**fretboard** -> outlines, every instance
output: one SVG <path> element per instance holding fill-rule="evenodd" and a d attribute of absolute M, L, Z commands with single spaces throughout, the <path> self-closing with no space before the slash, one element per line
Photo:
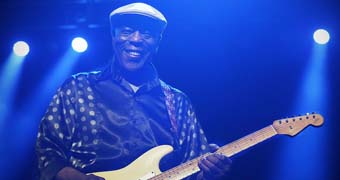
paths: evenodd
<path fill-rule="evenodd" d="M 274 126 L 270 125 L 266 127 L 248 135 L 240 139 L 221 147 L 217 150 L 217 153 L 220 153 L 229 157 L 230 157 L 242 151 L 259 143 L 276 135 L 277 133 L 273 127 Z M 209 153 L 208 153 L 175 167 L 164 172 L 150 179 L 151 180 L 179 180 L 189 176 L 199 171 L 198 162 L 203 158 L 209 155 Z"/>

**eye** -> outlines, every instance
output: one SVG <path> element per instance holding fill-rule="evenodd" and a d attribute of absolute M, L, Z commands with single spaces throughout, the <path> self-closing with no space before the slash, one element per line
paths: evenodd
<path fill-rule="evenodd" d="M 156 37 L 156 35 L 150 31 L 146 30 L 147 31 L 144 31 L 141 33 L 145 39 L 148 39 Z"/>
<path fill-rule="evenodd" d="M 128 36 L 133 33 L 133 29 L 129 28 L 125 27 L 127 28 L 123 28 L 119 30 L 119 34 L 123 36 Z"/>
<path fill-rule="evenodd" d="M 144 38 L 151 38 L 152 36 L 151 32 L 149 31 L 144 31 L 140 34 L 142 34 Z"/>

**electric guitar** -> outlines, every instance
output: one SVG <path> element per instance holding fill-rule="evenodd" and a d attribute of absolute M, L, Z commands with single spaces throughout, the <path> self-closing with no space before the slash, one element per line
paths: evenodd
<path fill-rule="evenodd" d="M 104 178 L 108 180 L 177 180 L 185 178 L 199 171 L 198 162 L 203 158 L 209 155 L 208 153 L 177 166 L 162 173 L 159 168 L 159 162 L 163 157 L 173 151 L 172 147 L 168 145 L 162 145 L 151 149 L 142 155 L 130 164 L 123 168 L 118 170 L 90 173 Z M 233 142 L 219 148 L 216 152 L 224 155 L 230 157 L 261 142 L 278 134 L 284 134 L 294 136 L 310 125 L 317 126 L 321 126 L 324 121 L 323 117 L 319 114 L 308 114 L 306 115 L 293 117 L 274 121 L 273 124 L 259 130 Z"/>

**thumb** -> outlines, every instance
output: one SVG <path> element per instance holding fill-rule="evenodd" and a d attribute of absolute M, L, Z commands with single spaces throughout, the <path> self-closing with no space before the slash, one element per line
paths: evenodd
<path fill-rule="evenodd" d="M 209 144 L 210 152 L 212 152 L 212 153 L 218 150 L 219 148 L 220 147 L 216 144 Z"/>

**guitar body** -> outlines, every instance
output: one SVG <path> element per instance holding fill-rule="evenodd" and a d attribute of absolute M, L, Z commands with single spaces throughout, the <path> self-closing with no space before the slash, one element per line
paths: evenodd
<path fill-rule="evenodd" d="M 161 172 L 159 168 L 159 163 L 162 158 L 166 155 L 173 151 L 172 147 L 168 145 L 162 145 L 153 148 L 146 152 L 130 164 L 122 169 L 110 171 L 96 172 L 91 174 L 105 178 L 107 180 L 146 180 L 157 175 L 161 173 Z"/>

